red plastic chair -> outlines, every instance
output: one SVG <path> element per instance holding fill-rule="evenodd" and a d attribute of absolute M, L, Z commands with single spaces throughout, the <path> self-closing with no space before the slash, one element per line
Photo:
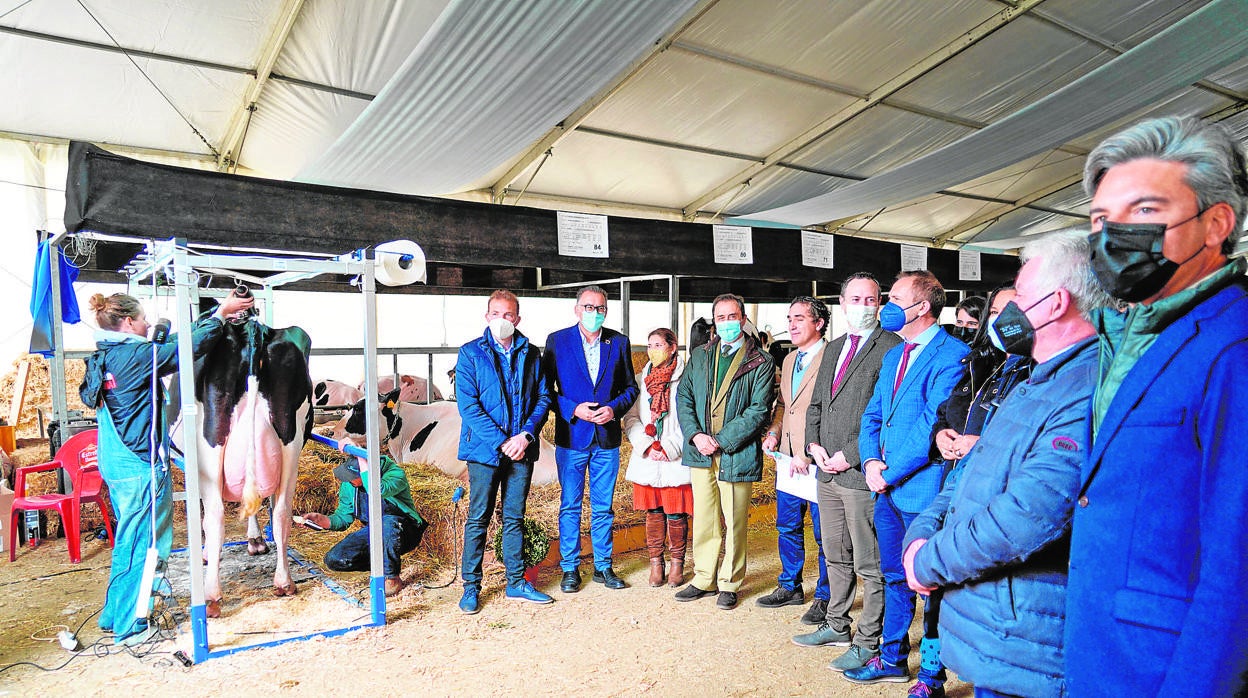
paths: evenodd
<path fill-rule="evenodd" d="M 93 429 L 72 435 L 57 452 L 53 461 L 37 465 L 15 468 L 15 482 L 9 536 L 10 562 L 15 560 L 19 519 L 22 511 L 55 509 L 59 512 L 68 544 L 71 563 L 81 563 L 80 514 L 82 504 L 93 502 L 100 508 L 110 547 L 114 544 L 114 537 L 109 512 L 100 493 L 105 487 L 97 465 L 97 430 Z M 60 469 L 66 470 L 73 489 L 71 494 L 47 494 L 26 496 L 26 478 L 29 473 L 56 471 Z"/>

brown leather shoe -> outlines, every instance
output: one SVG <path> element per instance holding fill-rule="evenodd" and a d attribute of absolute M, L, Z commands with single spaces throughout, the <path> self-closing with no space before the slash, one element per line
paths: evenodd
<path fill-rule="evenodd" d="M 684 558 L 672 558 L 669 563 L 667 578 L 668 584 L 672 587 L 678 587 L 682 585 L 684 580 L 683 568 L 684 568 Z"/>
<path fill-rule="evenodd" d="M 406 584 L 400 577 L 395 576 L 393 577 L 386 577 L 384 581 L 384 597 L 390 597 L 395 596 L 405 588 Z"/>
<path fill-rule="evenodd" d="M 689 520 L 686 515 L 678 519 L 671 519 L 666 522 L 669 553 L 671 563 L 668 572 L 668 583 L 673 587 L 679 587 L 683 582 L 683 574 L 684 562 L 687 546 L 688 524 Z"/>
<path fill-rule="evenodd" d="M 652 587 L 659 587 L 663 585 L 665 580 L 664 569 L 664 562 L 662 557 L 657 558 L 650 558 L 650 568 L 649 585 Z"/>

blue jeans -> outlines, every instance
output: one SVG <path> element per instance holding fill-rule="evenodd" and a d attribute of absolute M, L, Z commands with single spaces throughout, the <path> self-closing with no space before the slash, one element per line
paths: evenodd
<path fill-rule="evenodd" d="M 502 554 L 508 585 L 513 585 L 522 580 L 525 570 L 522 554 L 523 538 L 523 524 L 533 468 L 531 463 L 513 462 L 503 456 L 497 467 L 469 461 L 468 468 L 470 485 L 468 516 L 465 523 L 464 548 L 462 557 L 461 574 L 465 587 L 473 586 L 479 589 L 482 581 L 482 564 L 487 532 L 497 502 L 501 501 L 502 515 Z"/>
<path fill-rule="evenodd" d="M 902 562 L 903 552 L 902 546 L 907 528 L 918 515 L 900 510 L 894 503 L 890 493 L 877 496 L 874 512 L 874 518 L 879 545 L 880 563 L 885 582 L 885 600 L 881 647 L 881 659 L 889 664 L 905 666 L 911 647 L 908 634 L 916 608 L 916 593 L 909 589 Z M 918 675 L 919 679 L 932 686 L 943 686 L 946 676 L 943 666 L 936 671 L 921 665 Z M 935 613 L 928 613 L 928 601 L 925 599 L 924 637 L 936 638 Z"/>
<path fill-rule="evenodd" d="M 173 536 L 171 482 L 168 465 L 162 461 L 156 464 L 155 502 L 152 496 L 152 467 L 121 442 L 106 407 L 96 413 L 99 422 L 98 461 L 101 474 L 108 488 L 114 519 L 114 546 L 111 558 L 109 583 L 99 621 L 100 629 L 113 630 L 118 641 L 147 629 L 147 619 L 136 619 L 135 612 L 148 549 L 154 545 L 162 562 L 169 557 Z M 153 505 L 155 509 L 155 535 L 153 540 L 152 515 Z"/>
<path fill-rule="evenodd" d="M 595 570 L 602 570 L 612 566 L 612 529 L 614 520 L 613 499 L 620 464 L 618 448 L 606 449 L 592 446 L 585 450 L 556 447 L 556 462 L 561 491 L 559 527 L 561 567 L 565 572 L 577 570 L 581 553 L 581 537 L 582 501 L 588 476 L 591 513 L 591 535 Z"/>
<path fill-rule="evenodd" d="M 415 549 L 421 540 L 425 527 L 415 520 L 405 515 L 385 514 L 383 519 L 382 545 L 384 573 L 386 577 L 398 577 L 401 571 L 401 556 Z M 325 567 L 335 571 L 370 571 L 369 540 L 369 526 L 365 525 L 360 529 L 348 535 L 325 554 Z"/>
<path fill-rule="evenodd" d="M 778 578 L 779 585 L 788 590 L 796 590 L 801 584 L 805 559 L 804 536 L 805 515 L 808 509 L 813 528 L 818 554 L 819 572 L 814 598 L 826 601 L 830 599 L 827 568 L 822 546 L 818 505 L 788 493 L 778 491 L 776 502 L 776 526 L 778 533 L 778 548 L 781 565 L 781 571 Z"/>
<path fill-rule="evenodd" d="M 997 692 L 990 689 L 974 686 L 974 698 L 1019 698 L 1011 694 Z"/>

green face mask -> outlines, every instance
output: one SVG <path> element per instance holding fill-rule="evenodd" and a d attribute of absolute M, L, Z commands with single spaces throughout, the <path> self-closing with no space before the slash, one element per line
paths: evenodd
<path fill-rule="evenodd" d="M 588 332 L 592 333 L 596 332 L 602 327 L 605 320 L 605 314 L 594 312 L 582 312 L 580 319 L 581 324 Z"/>
<path fill-rule="evenodd" d="M 731 320 L 722 322 L 716 322 L 716 330 L 718 335 L 724 342 L 731 343 L 736 341 L 741 335 L 741 322 L 737 320 Z"/>

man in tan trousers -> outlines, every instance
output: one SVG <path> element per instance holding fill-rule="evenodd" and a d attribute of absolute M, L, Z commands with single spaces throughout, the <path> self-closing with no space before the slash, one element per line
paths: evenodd
<path fill-rule="evenodd" d="M 761 479 L 763 461 L 760 437 L 769 421 L 774 387 L 774 362 L 753 337 L 743 335 L 744 299 L 733 294 L 721 294 L 712 305 L 717 337 L 692 352 L 677 394 L 677 412 L 682 432 L 687 436 L 681 461 L 690 467 L 694 504 L 693 528 L 694 580 L 675 595 L 678 601 L 690 601 L 718 593 L 717 606 L 724 610 L 735 609 L 746 569 L 746 534 L 752 485 Z M 725 550 L 722 564 L 719 557 L 721 541 Z"/>

